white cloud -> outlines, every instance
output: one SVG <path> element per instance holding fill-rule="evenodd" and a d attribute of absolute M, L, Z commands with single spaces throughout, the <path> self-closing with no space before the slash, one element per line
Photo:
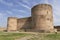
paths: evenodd
<path fill-rule="evenodd" d="M 19 2 L 18 3 L 18 4 L 28 9 L 32 9 L 30 7 L 26 5 Z"/>
<path fill-rule="evenodd" d="M 56 18 L 55 16 L 54 21 L 54 25 L 60 25 L 60 18 Z"/>
<path fill-rule="evenodd" d="M 5 0 L 0 0 L 0 3 L 10 6 L 13 6 L 13 3 L 9 3 L 4 1 Z"/>
<path fill-rule="evenodd" d="M 29 5 L 31 4 L 27 1 L 29 0 L 22 0 L 23 2 Z"/>
<path fill-rule="evenodd" d="M 54 13 L 54 15 L 59 16 L 60 16 L 60 11 L 59 10 L 55 10 Z"/>
<path fill-rule="evenodd" d="M 0 13 L 0 17 L 1 16 L 4 14 Z"/>
<path fill-rule="evenodd" d="M 44 0 L 46 1 L 44 2 L 48 4 L 49 3 L 48 0 Z"/>
<path fill-rule="evenodd" d="M 1 13 L 0 12 L 0 16 L 6 15 L 7 14 Z"/>
<path fill-rule="evenodd" d="M 26 17 L 25 16 L 21 15 L 15 15 L 15 17 L 22 18 Z"/>
<path fill-rule="evenodd" d="M 57 3 L 57 0 L 53 0 L 53 3 Z"/>
<path fill-rule="evenodd" d="M 50 0 L 40 0 L 39 3 L 44 4 L 50 4 L 49 1 Z"/>
<path fill-rule="evenodd" d="M 3 19 L 5 14 L 1 13 L 0 14 L 0 20 Z"/>
<path fill-rule="evenodd" d="M 16 10 L 22 13 L 28 13 L 26 11 L 22 10 Z"/>
<path fill-rule="evenodd" d="M 53 3 L 54 15 L 59 16 L 60 16 L 60 7 L 57 2 L 57 0 L 53 0 L 54 3 Z M 59 18 L 59 17 L 58 16 L 58 18 Z"/>
<path fill-rule="evenodd" d="M 4 13 L 0 13 L 0 26 L 5 27 L 7 25 L 7 21 L 6 16 Z"/>
<path fill-rule="evenodd" d="M 26 16 L 22 14 L 28 13 L 27 12 L 23 10 L 13 9 L 11 10 L 18 13 L 18 14 L 14 16 L 11 17 L 15 17 L 22 18 L 26 17 Z"/>
<path fill-rule="evenodd" d="M 17 12 L 22 13 L 27 13 L 27 11 L 23 10 L 13 9 L 11 10 Z"/>
<path fill-rule="evenodd" d="M 60 5 L 58 4 L 58 0 L 51 0 L 53 1 L 49 4 L 51 4 L 53 8 L 53 12 L 54 20 L 54 25 L 60 25 Z"/>
<path fill-rule="evenodd" d="M 11 15 L 12 15 L 14 14 L 10 11 L 7 11 L 5 12 Z"/>
<path fill-rule="evenodd" d="M 22 18 L 25 17 L 29 17 L 29 12 L 24 10 L 14 9 L 11 10 L 14 11 L 18 13 L 18 14 L 14 16 Z"/>
<path fill-rule="evenodd" d="M 52 4 L 54 7 L 58 5 L 58 1 L 56 0 L 52 0 Z"/>

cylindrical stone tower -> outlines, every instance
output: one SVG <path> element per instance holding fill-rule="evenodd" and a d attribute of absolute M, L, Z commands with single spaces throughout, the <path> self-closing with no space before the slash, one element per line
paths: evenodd
<path fill-rule="evenodd" d="M 32 17 L 32 25 L 34 30 L 35 28 L 35 31 L 40 31 L 49 32 L 53 32 L 54 29 L 53 24 L 53 17 L 52 10 L 52 6 L 48 4 L 39 4 L 35 6 L 31 9 L 32 15 L 31 13 Z"/>

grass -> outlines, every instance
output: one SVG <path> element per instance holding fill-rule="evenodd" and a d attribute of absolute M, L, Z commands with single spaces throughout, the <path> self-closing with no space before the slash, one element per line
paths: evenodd
<path fill-rule="evenodd" d="M 8 33 L 0 32 L 0 40 L 16 40 L 14 39 L 20 38 L 25 36 L 29 36 L 29 34 L 23 33 Z"/>
<path fill-rule="evenodd" d="M 47 36 L 45 38 L 52 40 L 60 40 L 60 33 L 56 34 L 45 35 Z"/>
<path fill-rule="evenodd" d="M 0 32 L 0 40 L 12 40 L 19 39 L 26 36 L 30 36 L 33 35 L 32 38 L 28 39 L 31 40 L 60 40 L 60 33 L 55 34 L 53 33 L 49 34 L 51 33 L 37 33 L 37 35 L 35 34 L 23 33 L 8 33 Z"/>
<path fill-rule="evenodd" d="M 60 40 L 60 33 L 56 34 L 43 34 L 45 33 L 42 34 L 34 35 L 34 38 L 29 39 L 31 40 Z"/>

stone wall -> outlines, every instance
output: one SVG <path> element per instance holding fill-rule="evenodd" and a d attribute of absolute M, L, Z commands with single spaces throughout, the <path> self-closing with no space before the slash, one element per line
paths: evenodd
<path fill-rule="evenodd" d="M 10 31 L 18 31 L 22 30 L 26 31 L 28 28 L 28 30 L 32 28 L 32 24 L 31 26 L 32 22 L 32 21 L 31 17 L 25 18 L 21 18 L 9 17 L 8 20 L 7 30 Z"/>
<path fill-rule="evenodd" d="M 8 31 L 18 31 L 23 29 L 25 31 L 29 30 L 34 31 L 40 32 L 40 31 L 53 32 L 54 29 L 53 24 L 53 17 L 52 6 L 48 4 L 39 4 L 35 6 L 31 9 L 31 13 L 32 17 L 24 18 L 19 18 L 9 17 L 8 20 L 8 26 L 7 24 L 8 28 L 7 27 Z"/>
<path fill-rule="evenodd" d="M 18 24 L 17 28 L 18 26 L 18 30 L 24 29 L 26 32 L 26 29 L 31 29 L 32 25 L 31 26 L 32 21 L 31 17 L 27 17 L 29 18 L 22 18 L 18 19 L 17 24 Z"/>
<path fill-rule="evenodd" d="M 35 28 L 32 28 L 38 30 L 36 31 L 43 30 L 47 32 L 50 32 L 48 31 L 52 32 L 54 30 L 53 25 L 53 15 L 52 10 L 52 6 L 48 4 L 39 4 L 35 6 L 31 9 L 32 15 L 31 13 L 32 17 L 33 27 Z"/>
<path fill-rule="evenodd" d="M 9 17 L 8 20 L 7 31 L 17 31 L 17 18 L 13 17 Z"/>

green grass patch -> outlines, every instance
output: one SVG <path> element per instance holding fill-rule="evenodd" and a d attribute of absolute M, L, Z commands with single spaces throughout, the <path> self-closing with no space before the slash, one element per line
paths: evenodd
<path fill-rule="evenodd" d="M 29 36 L 31 34 L 21 33 L 0 33 L 0 40 L 14 40 L 18 38 L 24 37 L 25 36 Z"/>
<path fill-rule="evenodd" d="M 48 33 L 50 34 L 43 34 L 45 33 L 42 34 L 34 35 L 34 37 L 28 40 L 60 40 L 60 33 L 56 34 L 51 33 L 53 34 Z"/>
<path fill-rule="evenodd" d="M 46 35 L 45 39 L 46 37 L 46 39 L 55 40 L 60 40 L 60 33 L 56 34 L 52 34 Z"/>
<path fill-rule="evenodd" d="M 60 33 L 55 34 L 53 33 L 49 34 L 51 33 L 41 33 L 43 34 L 39 33 L 38 35 L 33 34 L 23 33 L 9 33 L 1 32 L 0 35 L 0 40 L 12 40 L 19 39 L 26 36 L 31 36 L 32 35 L 32 38 L 28 40 L 60 40 Z"/>

